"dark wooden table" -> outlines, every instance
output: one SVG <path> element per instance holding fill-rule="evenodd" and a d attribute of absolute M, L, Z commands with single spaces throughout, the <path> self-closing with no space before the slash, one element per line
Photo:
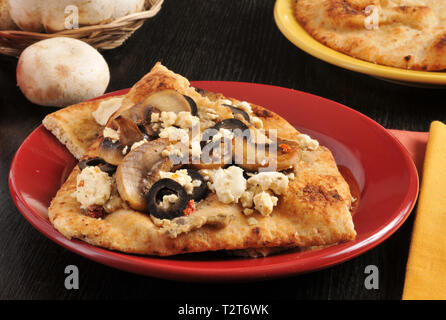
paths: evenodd
<path fill-rule="evenodd" d="M 444 108 L 445 91 L 413 88 L 396 85 L 341 69 L 311 57 L 293 46 L 278 30 L 273 19 L 274 0 L 167 0 L 160 14 L 147 22 L 123 47 L 103 53 L 111 68 L 111 81 L 108 92 L 129 87 L 142 77 L 156 61 L 160 60 L 168 67 L 192 80 L 225 80 L 264 83 L 306 91 L 341 103 L 360 111 L 388 128 L 427 131 L 432 120 L 446 120 Z M 0 57 L 0 158 L 0 299 L 42 299 L 155 298 L 166 299 L 192 297 L 205 299 L 214 298 L 373 299 L 400 299 L 403 287 L 405 269 L 414 215 L 390 238 L 374 249 L 354 259 L 334 267 L 309 274 L 262 282 L 239 284 L 193 284 L 161 280 L 127 273 L 87 260 L 57 245 L 38 232 L 20 214 L 10 197 L 7 180 L 12 157 L 24 139 L 52 109 L 34 105 L 27 101 L 16 86 L 16 59 Z M 377 265 L 380 272 L 379 290 L 367 290 L 364 286 L 364 268 L 369 264 Z M 71 264 L 78 266 L 80 273 L 80 290 L 69 290 L 64 289 L 65 267 Z"/>

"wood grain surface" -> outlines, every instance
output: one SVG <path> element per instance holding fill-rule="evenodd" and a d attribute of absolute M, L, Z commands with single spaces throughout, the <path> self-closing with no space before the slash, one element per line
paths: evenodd
<path fill-rule="evenodd" d="M 167 66 L 192 80 L 225 80 L 264 83 L 306 91 L 341 103 L 360 111 L 388 128 L 426 131 L 432 120 L 446 120 L 446 91 L 405 87 L 344 70 L 313 58 L 293 46 L 278 30 L 273 19 L 274 0 L 166 0 L 161 13 L 146 23 L 123 47 L 103 53 L 111 69 L 111 81 L 108 92 L 129 87 L 144 75 L 155 62 L 160 60 Z M 356 299 L 401 299 L 406 262 L 414 216 L 412 215 L 399 231 L 378 247 L 350 261 L 322 271 L 271 281 L 237 284 L 193 284 L 169 281 L 140 276 L 116 270 L 85 259 L 55 244 L 42 235 L 21 216 L 10 197 L 7 180 L 12 157 L 24 139 L 52 109 L 33 105 L 25 99 L 16 85 L 15 71 L 17 60 L 0 56 L 0 158 L 0 279 L 0 299 L 71 299 L 146 298 L 171 299 L 188 297 L 221 299 L 229 298 Z M 364 269 L 369 264 L 377 265 L 380 271 L 380 290 L 366 290 L 364 286 Z M 65 267 L 72 264 L 78 266 L 80 273 L 80 290 L 69 290 L 64 289 Z"/>

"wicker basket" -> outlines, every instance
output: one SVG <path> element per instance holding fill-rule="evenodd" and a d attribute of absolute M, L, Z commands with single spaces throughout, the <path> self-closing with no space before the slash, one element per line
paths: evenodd
<path fill-rule="evenodd" d="M 86 42 L 99 50 L 104 50 L 113 49 L 121 45 L 138 29 L 142 26 L 146 19 L 154 17 L 160 10 L 164 0 L 146 0 L 146 10 L 123 17 L 106 24 L 83 27 L 78 29 L 68 30 L 50 34 L 46 33 L 39 33 L 14 30 L 0 31 L 0 54 L 18 57 L 25 48 L 32 44 L 41 40 L 62 36 L 75 38 Z"/>

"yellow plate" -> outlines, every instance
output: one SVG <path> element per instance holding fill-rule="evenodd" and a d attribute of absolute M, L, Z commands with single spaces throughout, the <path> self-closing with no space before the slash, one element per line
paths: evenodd
<path fill-rule="evenodd" d="M 446 86 L 446 72 L 432 72 L 408 70 L 380 65 L 354 58 L 334 50 L 320 43 L 309 34 L 305 30 L 296 20 L 293 13 L 293 2 L 296 0 L 277 0 L 275 4 L 274 13 L 274 17 L 277 25 L 280 30 L 285 36 L 289 40 L 299 48 L 313 56 L 327 62 L 346 69 L 366 74 L 389 81 L 412 86 L 431 87 L 435 87 Z"/>

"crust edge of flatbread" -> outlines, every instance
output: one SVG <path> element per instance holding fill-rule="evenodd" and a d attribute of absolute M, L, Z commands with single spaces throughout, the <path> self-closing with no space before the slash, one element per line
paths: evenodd
<path fill-rule="evenodd" d="M 118 95 L 116 96 L 110 96 L 80 103 L 75 105 L 69 106 L 47 115 L 42 122 L 43 126 L 55 136 L 71 153 L 76 159 L 80 160 L 90 146 L 96 139 L 99 135 L 100 127 L 96 122 L 92 114 L 100 105 L 103 102 L 116 98 L 123 97 L 123 95 Z M 88 130 L 75 130 L 83 125 L 87 125 Z"/>
<path fill-rule="evenodd" d="M 45 128 L 53 134 L 62 144 L 66 146 L 66 147 L 75 158 L 79 160 L 83 155 L 85 151 L 82 147 L 75 143 L 72 138 L 71 139 L 67 131 L 57 118 L 51 117 L 46 117 L 42 122 Z"/>

